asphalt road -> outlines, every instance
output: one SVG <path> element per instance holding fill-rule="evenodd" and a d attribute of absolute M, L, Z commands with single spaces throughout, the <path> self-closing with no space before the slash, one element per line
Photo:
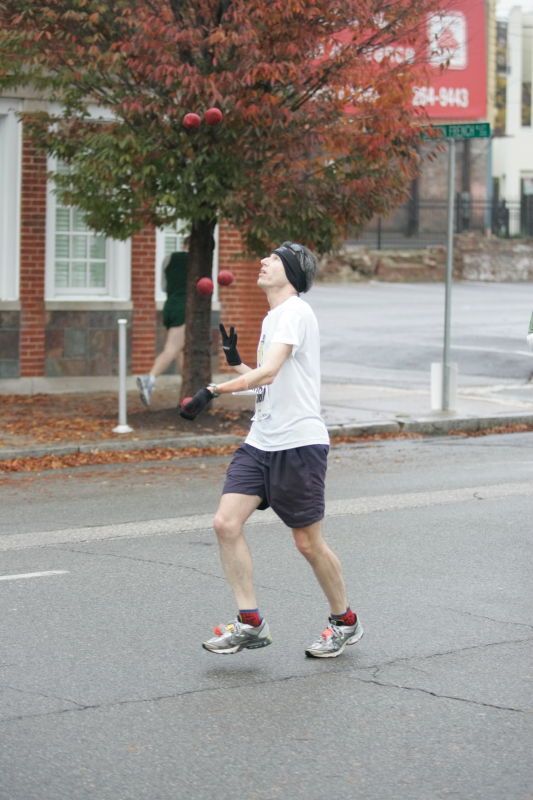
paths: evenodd
<path fill-rule="evenodd" d="M 444 318 L 444 284 L 391 284 L 371 283 L 315 286 L 306 298 L 316 311 L 321 327 L 323 381 L 373 383 L 385 385 L 413 387 L 427 384 L 431 363 L 442 361 Z M 533 283 L 497 284 L 468 282 L 454 284 L 452 295 L 451 359 L 458 364 L 461 385 L 480 385 L 503 382 L 527 383 L 533 376 L 533 359 L 525 341 L 533 306 Z"/>
<path fill-rule="evenodd" d="M 210 524 L 227 460 L 221 458 L 20 475 L 0 483 L 0 642 L 0 799 L 8 800 L 168 800 L 220 798 L 319 800 L 339 796 L 361 800 L 503 800 L 529 800 L 533 796 L 532 571 L 533 433 L 494 437 L 397 441 L 332 448 L 328 481 L 327 536 L 343 561 L 351 598 L 367 631 L 363 641 L 334 661 L 305 660 L 303 650 L 325 624 L 326 607 L 305 562 L 292 546 L 287 530 L 267 512 L 254 515 L 249 537 L 255 558 L 258 593 L 275 638 L 271 648 L 230 657 L 208 654 L 199 647 L 213 625 L 232 617 L 232 602 L 222 576 Z"/>

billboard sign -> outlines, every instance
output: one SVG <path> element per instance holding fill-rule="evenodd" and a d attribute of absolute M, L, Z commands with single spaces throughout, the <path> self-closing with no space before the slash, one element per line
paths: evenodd
<path fill-rule="evenodd" d="M 434 14 L 428 18 L 427 31 L 429 46 L 427 75 L 427 82 L 415 88 L 413 102 L 416 107 L 424 108 L 431 119 L 452 121 L 475 120 L 485 119 L 487 114 L 487 61 L 485 0 L 452 0 L 442 13 Z"/>

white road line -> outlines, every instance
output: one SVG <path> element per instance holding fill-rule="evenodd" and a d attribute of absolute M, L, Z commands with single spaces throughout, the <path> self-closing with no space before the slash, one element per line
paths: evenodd
<path fill-rule="evenodd" d="M 68 574 L 68 571 L 62 570 L 53 570 L 49 571 L 18 574 L 6 575 L 0 576 L 0 581 L 10 581 L 17 580 L 34 578 L 39 577 L 47 577 L 53 575 L 57 575 Z"/>
<path fill-rule="evenodd" d="M 134 539 L 159 535 L 169 536 L 202 530 L 212 530 L 213 513 L 190 516 L 120 523 L 108 525 L 6 535 L 0 538 L 0 552 L 55 545 L 118 539 Z M 484 485 L 465 488 L 351 498 L 331 501 L 326 504 L 326 518 L 347 515 L 352 516 L 406 509 L 411 509 L 484 500 L 492 500 L 505 497 L 533 495 L 533 480 L 515 483 Z M 271 510 L 255 513 L 247 524 L 252 525 L 282 524 Z"/>
<path fill-rule="evenodd" d="M 531 352 L 525 350 L 516 350 L 492 347 L 461 345 L 451 345 L 451 350 L 478 351 L 488 353 L 495 353 L 507 355 L 522 355 L 531 358 Z"/>

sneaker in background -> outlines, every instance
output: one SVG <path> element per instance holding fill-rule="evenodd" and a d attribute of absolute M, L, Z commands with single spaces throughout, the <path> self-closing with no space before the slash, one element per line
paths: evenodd
<path fill-rule="evenodd" d="M 150 375 L 144 375 L 137 377 L 136 383 L 140 394 L 140 398 L 144 405 L 148 407 L 151 402 L 151 397 L 155 384 L 155 379 Z"/>

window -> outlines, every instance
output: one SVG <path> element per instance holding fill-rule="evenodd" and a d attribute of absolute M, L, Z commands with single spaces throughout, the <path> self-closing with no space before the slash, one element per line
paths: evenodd
<path fill-rule="evenodd" d="M 19 242 L 20 216 L 21 144 L 20 127 L 16 115 L 20 104 L 16 101 L 0 99 L 0 262 L 0 301 L 17 301 L 19 296 Z"/>
<path fill-rule="evenodd" d="M 531 127 L 531 81 L 527 82 L 522 82 L 522 101 L 521 123 L 523 127 Z"/>
<path fill-rule="evenodd" d="M 57 202 L 55 217 L 54 286 L 57 292 L 74 290 L 81 292 L 88 290 L 92 293 L 107 293 L 107 254 L 106 237 L 91 231 L 86 224 L 83 212 L 76 208 L 62 206 Z"/>
<path fill-rule="evenodd" d="M 47 261 L 46 300 L 89 300 L 128 301 L 130 297 L 130 242 L 118 242 L 88 228 L 84 212 L 79 208 L 63 205 L 55 192 L 53 182 L 49 187 L 47 202 Z M 51 159 L 49 165 L 50 171 L 60 171 L 66 168 Z"/>
<path fill-rule="evenodd" d="M 166 294 L 163 288 L 163 271 L 162 267 L 165 257 L 171 253 L 181 250 L 186 249 L 184 242 L 188 232 L 188 223 L 183 220 L 179 220 L 172 225 L 157 229 L 156 240 L 155 290 L 156 302 L 163 303 L 166 298 Z M 219 306 L 219 301 L 217 277 L 218 273 L 218 254 L 219 250 L 218 239 L 219 226 L 215 226 L 214 236 L 215 244 L 213 256 L 213 272 L 214 290 L 212 298 L 212 307 L 215 311 Z"/>
<path fill-rule="evenodd" d="M 507 120 L 506 115 L 507 98 L 508 68 L 507 40 L 508 22 L 497 21 L 496 50 L 496 82 L 494 135 L 498 136 L 505 136 Z"/>
<path fill-rule="evenodd" d="M 185 245 L 184 241 L 187 235 L 186 223 L 179 220 L 174 225 L 166 227 L 162 229 L 163 239 L 163 257 L 175 252 L 185 249 Z"/>
<path fill-rule="evenodd" d="M 532 123 L 531 110 L 531 90 L 532 86 L 531 82 L 532 68 L 532 38 L 528 29 L 524 27 L 522 35 L 522 58 L 521 69 L 522 81 L 521 104 L 521 123 L 523 127 L 531 127 Z"/>

